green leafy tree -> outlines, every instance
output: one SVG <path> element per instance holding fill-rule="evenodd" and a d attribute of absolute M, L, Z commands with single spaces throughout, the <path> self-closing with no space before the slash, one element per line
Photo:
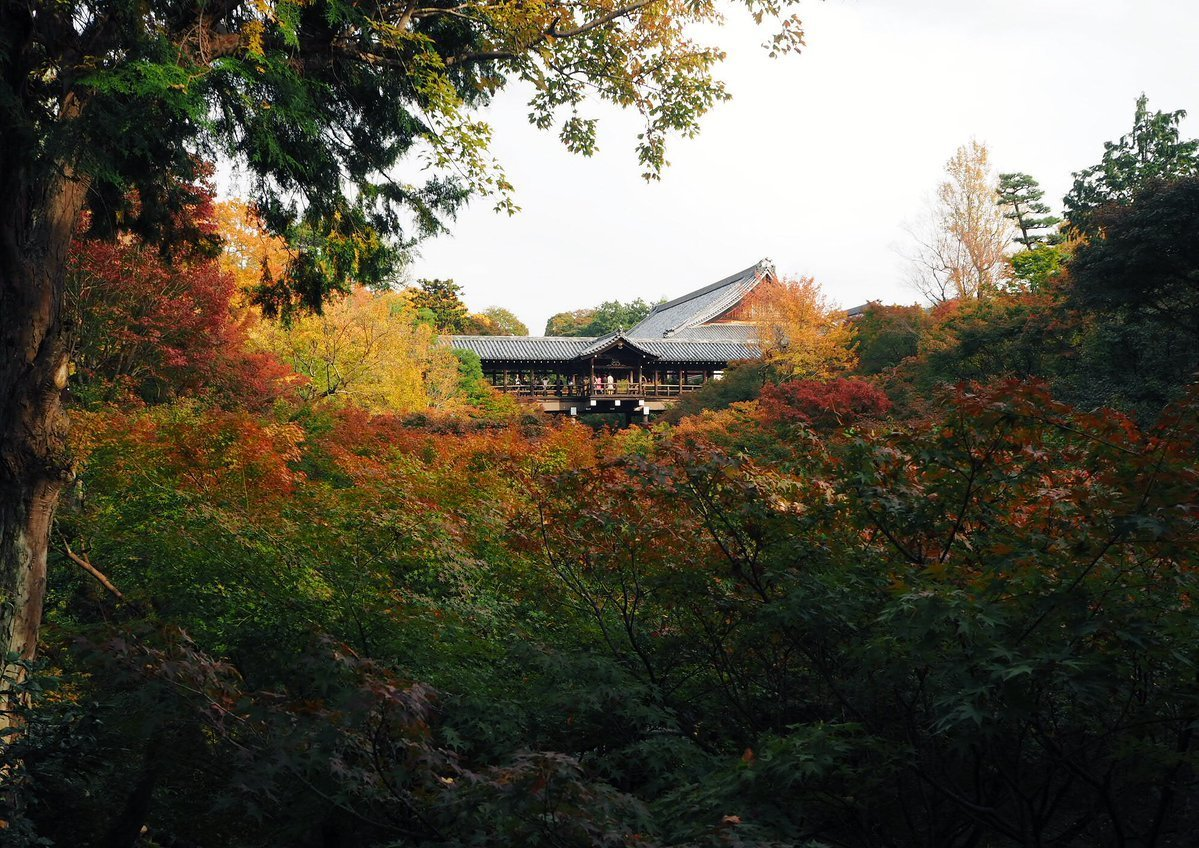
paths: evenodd
<path fill-rule="evenodd" d="M 1017 172 L 1000 173 L 997 191 L 1007 219 L 1011 220 L 1021 233 L 1012 240 L 1029 249 L 1040 243 L 1053 244 L 1060 240 L 1060 236 L 1053 230 L 1062 220 L 1052 215 L 1049 206 L 1042 201 L 1044 193 L 1036 179 L 1028 174 Z"/>
<path fill-rule="evenodd" d="M 62 318 L 67 250 L 85 208 L 91 208 L 90 235 L 111 240 L 123 229 L 165 246 L 203 238 L 173 213 L 191 197 L 203 156 L 226 155 L 241 164 L 267 231 L 287 237 L 293 247 L 286 273 L 265 278 L 255 295 L 270 313 L 318 307 L 329 291 L 388 280 L 406 244 L 442 229 L 444 220 L 472 193 L 492 193 L 511 210 L 510 185 L 487 152 L 490 128 L 473 113 L 509 82 L 530 83 L 532 121 L 541 128 L 557 127 L 566 147 L 585 154 L 594 150 L 596 122 L 582 111 L 594 97 L 636 110 L 645 119 L 636 149 L 645 174 L 653 178 L 663 168 L 667 137 L 695 132 L 699 117 L 728 94 L 711 73 L 724 54 L 694 41 L 689 27 L 718 19 L 717 3 L 669 0 L 425 3 L 348 0 L 222 0 L 214 3 L 1 1 L 0 10 L 0 359 L 0 653 L 31 657 L 36 647 L 52 515 L 70 473 L 62 395 L 69 376 L 70 333 Z M 422 154 L 435 166 L 424 185 L 400 183 L 391 176 L 398 162 Z M 777 53 L 803 44 L 797 21 L 787 20 L 772 43 Z M 781 13 L 793 0 L 742 0 L 758 16 Z"/>
<path fill-rule="evenodd" d="M 877 374 L 918 353 L 920 339 L 930 322 L 925 309 L 918 305 L 904 306 L 883 304 L 872 300 L 857 319 L 851 323 L 855 350 L 858 356 L 858 372 L 867 375 Z"/>
<path fill-rule="evenodd" d="M 698 414 L 706 410 L 723 410 L 738 402 L 754 400 L 760 395 L 764 386 L 777 377 L 771 365 L 759 361 L 732 363 L 720 380 L 710 380 L 699 390 L 683 396 L 675 407 L 668 411 L 666 417 L 668 421 L 676 422 L 687 416 Z"/>
<path fill-rule="evenodd" d="M 1186 115 L 1184 110 L 1169 112 L 1149 112 L 1147 96 L 1143 94 L 1138 98 L 1131 131 L 1114 142 L 1105 142 L 1101 163 L 1074 174 L 1073 186 L 1063 201 L 1066 217 L 1070 225 L 1084 235 L 1093 236 L 1099 231 L 1094 212 L 1105 205 L 1130 203 L 1140 191 L 1153 182 L 1162 180 L 1169 181 L 1199 173 L 1199 139 L 1182 140 L 1179 124 Z"/>
<path fill-rule="evenodd" d="M 624 303 L 617 301 L 606 301 L 595 308 L 591 319 L 580 335 L 589 336 L 600 336 L 621 330 L 628 330 L 644 319 L 661 300 L 652 303 L 640 298 Z"/>
<path fill-rule="evenodd" d="M 470 322 L 470 312 L 461 298 L 462 288 L 452 280 L 421 279 L 412 291 L 412 304 L 419 314 L 428 320 L 442 333 L 463 333 L 468 329 Z"/>
<path fill-rule="evenodd" d="M 921 342 L 921 356 L 915 367 L 926 390 L 938 384 L 977 381 L 987 384 L 1006 378 L 1050 377 L 1068 352 L 1070 346 L 1051 297 L 1021 292 L 993 298 L 987 301 L 962 303 L 928 327 Z"/>
<path fill-rule="evenodd" d="M 458 361 L 458 392 L 470 402 L 472 408 L 484 414 L 498 418 L 511 417 L 519 413 L 520 406 L 513 397 L 496 392 L 484 377 L 479 356 L 472 351 L 455 348 L 451 351 Z"/>
<path fill-rule="evenodd" d="M 595 309 L 580 309 L 556 314 L 548 318 L 544 333 L 547 336 L 588 336 L 586 329 L 595 318 Z"/>
<path fill-rule="evenodd" d="M 1199 176 L 1147 187 L 1131 205 L 1110 207 L 1095 216 L 1103 235 L 1081 246 L 1071 264 L 1072 298 L 1082 308 L 1109 311 L 1123 310 L 1178 325 L 1192 333 L 1199 342 Z"/>
<path fill-rule="evenodd" d="M 652 303 L 640 298 L 626 303 L 614 300 L 605 302 L 594 308 L 554 314 L 547 322 L 546 336 L 601 336 L 621 330 L 628 330 L 644 319 L 661 300 Z"/>
<path fill-rule="evenodd" d="M 1199 366 L 1199 176 L 1145 187 L 1131 205 L 1105 207 L 1093 217 L 1103 235 L 1081 245 L 1069 267 L 1069 305 L 1089 316 L 1087 330 L 1080 339 L 1078 390 L 1082 399 L 1098 390 L 1109 393 L 1114 401 L 1150 417 L 1194 379 Z"/>
<path fill-rule="evenodd" d="M 1015 254 L 1010 259 L 1013 280 L 1016 286 L 1034 292 L 1042 290 L 1065 267 L 1071 256 L 1070 248 L 1064 244 L 1043 242 L 1034 244 L 1028 249 Z"/>
<path fill-rule="evenodd" d="M 508 336 L 525 336 L 529 335 L 528 327 L 510 310 L 495 305 L 486 309 L 477 316 L 471 316 L 476 319 L 484 319 L 481 323 L 486 325 L 490 334 Z"/>

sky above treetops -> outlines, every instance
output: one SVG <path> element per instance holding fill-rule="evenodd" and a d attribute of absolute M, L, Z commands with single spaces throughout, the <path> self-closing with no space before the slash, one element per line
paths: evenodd
<path fill-rule="evenodd" d="M 512 218 L 492 211 L 493 201 L 478 199 L 453 222 L 451 234 L 426 242 L 408 272 L 410 277 L 454 278 L 474 312 L 497 304 L 513 310 L 537 334 L 551 314 L 608 300 L 678 296 L 769 257 L 783 274 L 815 276 L 832 299 L 847 307 L 873 299 L 911 304 L 920 298 L 906 282 L 907 224 L 915 225 L 955 148 L 973 137 L 988 144 L 996 171 L 1025 171 L 1039 179 L 1056 213 L 1074 172 L 1099 161 L 1104 144 L 1129 130 L 1137 95 L 1147 92 L 1152 110 L 1199 109 L 1199 79 L 1193 63 L 1199 4 L 1186 0 L 828 0 L 802 7 L 808 45 L 801 55 L 770 60 L 760 45 L 768 34 L 739 12 L 707 37 L 729 54 L 719 73 L 734 98 L 707 115 L 697 139 L 675 139 L 667 152 L 671 163 L 660 182 L 644 183 L 634 155 L 637 118 L 596 105 L 592 114 L 601 118 L 600 149 L 591 160 L 567 153 L 553 136 L 527 124 L 527 92 L 516 87 L 502 93 L 484 115 L 494 129 L 494 151 L 515 185 L 521 212 Z M 1199 120 L 1182 124 L 1185 136 L 1199 135 Z"/>

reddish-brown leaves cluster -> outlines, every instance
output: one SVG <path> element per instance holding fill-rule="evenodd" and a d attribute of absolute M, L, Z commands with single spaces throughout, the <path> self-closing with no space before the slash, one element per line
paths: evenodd
<path fill-rule="evenodd" d="M 73 244 L 69 260 L 70 308 L 78 328 L 74 362 L 76 384 L 89 394 L 110 400 L 138 397 L 151 401 L 198 394 L 214 395 L 228 404 L 260 410 L 288 391 L 295 374 L 272 357 L 246 348 L 247 324 L 254 317 L 235 309 L 236 283 L 232 274 L 221 269 L 217 259 L 203 251 L 169 257 L 131 237 L 109 242 L 79 236 Z M 211 196 L 205 195 L 197 206 L 185 210 L 195 227 L 204 232 L 213 232 Z"/>
<path fill-rule="evenodd" d="M 768 422 L 775 424 L 803 424 L 822 429 L 844 427 L 862 418 L 875 418 L 883 415 L 891 408 L 891 403 L 885 394 L 871 383 L 856 378 L 843 378 L 826 381 L 800 380 L 764 386 L 759 402 L 762 412 Z"/>

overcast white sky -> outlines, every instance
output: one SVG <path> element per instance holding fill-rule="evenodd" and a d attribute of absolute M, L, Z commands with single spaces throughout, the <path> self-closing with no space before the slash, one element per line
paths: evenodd
<path fill-rule="evenodd" d="M 735 98 L 709 114 L 697 139 L 675 140 L 667 154 L 672 163 L 660 183 L 642 182 L 633 150 L 636 121 L 604 110 L 600 150 L 591 160 L 566 153 L 553 135 L 529 127 L 520 91 L 506 92 L 485 115 L 495 130 L 494 149 L 515 185 L 522 213 L 512 218 L 491 212 L 491 202 L 478 201 L 460 215 L 450 234 L 424 244 L 410 276 L 454 278 L 474 311 L 496 304 L 512 309 L 538 335 L 550 314 L 608 300 L 676 296 L 770 257 L 782 273 L 813 275 L 843 307 L 874 299 L 910 303 L 918 298 L 904 283 L 904 222 L 916 219 L 953 149 L 973 136 L 989 145 L 997 170 L 1023 170 L 1039 178 L 1056 211 L 1073 172 L 1099 161 L 1103 143 L 1128 131 L 1137 95 L 1147 92 L 1152 109 L 1199 109 L 1199 1 L 1179 0 L 814 0 L 801 8 L 809 45 L 801 55 L 771 61 L 760 47 L 765 35 L 737 11 L 715 39 L 730 56 L 719 71 Z M 1199 135 L 1199 119 L 1183 124 L 1186 135 Z"/>

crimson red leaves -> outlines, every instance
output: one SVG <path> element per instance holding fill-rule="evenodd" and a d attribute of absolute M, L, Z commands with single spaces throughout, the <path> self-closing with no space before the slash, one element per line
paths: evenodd
<path fill-rule="evenodd" d="M 879 418 L 891 408 L 891 403 L 884 393 L 873 384 L 857 378 L 841 378 L 827 381 L 801 380 L 765 385 L 759 403 L 767 421 L 779 424 L 805 424 L 822 429 L 847 426 L 861 418 Z"/>

